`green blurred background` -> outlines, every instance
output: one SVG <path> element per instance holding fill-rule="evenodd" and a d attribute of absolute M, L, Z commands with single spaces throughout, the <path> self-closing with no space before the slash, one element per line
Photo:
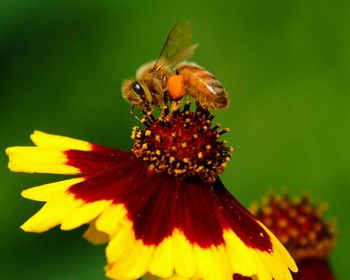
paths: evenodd
<path fill-rule="evenodd" d="M 222 177 L 226 185 L 239 200 L 248 206 L 252 200 L 257 200 L 270 189 L 280 190 L 287 187 L 293 195 L 307 190 L 314 196 L 330 204 L 328 216 L 338 218 L 339 242 L 330 259 L 339 279 L 349 279 L 350 227 L 349 209 L 350 197 L 349 185 L 350 101 L 349 91 L 350 61 L 350 6 L 348 1 L 184 1 L 65 1 L 1 0 L 0 5 L 0 147 L 3 151 L 7 146 L 30 144 L 29 135 L 34 129 L 78 138 L 123 149 L 131 149 L 130 130 L 137 123 L 129 114 L 130 106 L 120 97 L 120 84 L 123 79 L 132 76 L 139 65 L 156 57 L 170 28 L 180 20 L 188 20 L 192 23 L 195 42 L 200 44 L 193 59 L 216 75 L 229 91 L 231 100 L 230 109 L 217 113 L 217 120 L 232 131 L 226 138 L 235 148 L 234 157 Z M 22 199 L 20 193 L 24 188 L 58 180 L 61 176 L 21 174 L 10 173 L 7 168 L 7 158 L 2 151 L 0 155 L 0 218 L 1 222 L 0 241 L 0 278 L 5 279 L 104 279 L 103 268 L 105 261 L 103 246 L 92 246 L 81 238 L 82 228 L 69 233 L 55 229 L 43 234 L 29 234 L 21 231 L 18 227 L 40 207 L 40 203 Z"/>

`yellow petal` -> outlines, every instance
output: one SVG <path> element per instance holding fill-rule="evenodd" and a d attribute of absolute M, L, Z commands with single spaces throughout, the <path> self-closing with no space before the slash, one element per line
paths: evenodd
<path fill-rule="evenodd" d="M 108 245 L 106 251 L 107 259 L 109 264 L 106 267 L 106 275 L 113 279 L 136 279 L 142 277 L 146 273 L 152 256 L 154 251 L 154 246 L 148 246 L 143 244 L 141 240 L 136 240 L 133 232 L 131 227 L 123 227 L 113 238 Z"/>
<path fill-rule="evenodd" d="M 82 204 L 82 201 L 74 199 L 71 195 L 60 195 L 55 199 L 48 202 L 33 216 L 20 227 L 25 231 L 30 232 L 43 232 L 61 223 L 62 220 L 68 215 L 69 215 Z"/>
<path fill-rule="evenodd" d="M 133 235 L 131 222 L 127 222 L 124 227 L 120 226 L 117 232 L 113 237 L 108 245 L 106 249 L 106 254 L 108 263 L 114 263 L 121 255 L 125 249 L 125 248 L 128 244 L 129 243 L 134 242 L 134 238 L 135 239 Z"/>
<path fill-rule="evenodd" d="M 173 252 L 174 256 L 173 257 L 175 270 L 176 274 L 182 277 L 187 278 L 191 278 L 195 275 L 196 271 L 196 265 L 194 259 L 193 251 L 193 247 L 180 231 L 174 230 L 173 236 L 172 241 L 173 239 Z"/>
<path fill-rule="evenodd" d="M 257 275 L 259 279 L 272 279 L 270 278 L 285 280 L 292 280 L 292 277 L 289 271 L 289 269 L 295 272 L 298 270 L 294 261 L 285 249 L 278 240 L 263 224 L 259 222 L 259 223 L 270 236 L 272 244 L 272 252 L 270 253 L 263 252 L 256 250 L 257 258 L 260 262 L 259 271 L 258 269 Z"/>
<path fill-rule="evenodd" d="M 64 230 L 71 230 L 80 226 L 83 224 L 88 223 L 93 220 L 105 210 L 111 203 L 110 201 L 102 200 L 101 201 L 97 201 L 89 203 L 85 203 L 83 204 L 72 212 L 71 215 L 67 216 L 62 220 L 61 225 L 61 229 Z"/>
<path fill-rule="evenodd" d="M 291 271 L 295 272 L 299 271 L 298 270 L 297 266 L 294 260 L 285 248 L 277 238 L 274 234 L 271 233 L 269 229 L 268 229 L 260 222 L 259 222 L 261 226 L 265 229 L 265 231 L 269 233 L 270 237 L 271 237 L 275 252 L 280 255 L 280 257 L 283 261 L 289 268 Z"/>
<path fill-rule="evenodd" d="M 104 232 L 110 236 L 111 237 L 112 237 L 116 234 L 120 227 L 127 213 L 126 209 L 125 208 L 122 204 L 118 204 L 116 205 L 112 205 L 104 211 L 101 215 L 96 221 L 96 227 L 98 231 Z"/>
<path fill-rule="evenodd" d="M 58 150 L 53 150 L 48 148 L 28 147 L 21 147 L 11 147 L 6 149 L 6 152 L 9 157 L 9 162 L 8 166 L 11 171 L 20 172 L 25 172 L 32 173 L 36 172 L 41 173 L 66 174 L 79 174 L 80 170 L 77 168 L 66 164 L 67 158 L 62 151 Z"/>
<path fill-rule="evenodd" d="M 53 148 L 61 150 L 68 150 L 73 149 L 78 150 L 87 151 L 91 150 L 91 144 L 85 141 L 75 139 L 67 137 L 50 134 L 39 131 L 34 131 L 34 133 L 30 136 L 34 144 L 36 144 L 39 148 L 39 146 L 45 148 Z"/>
<path fill-rule="evenodd" d="M 167 280 L 195 280 L 192 278 L 188 278 L 182 277 L 178 275 L 174 275 L 168 278 L 165 279 Z"/>
<path fill-rule="evenodd" d="M 89 226 L 87 230 L 85 232 L 83 237 L 87 240 L 93 244 L 98 245 L 106 243 L 109 241 L 109 236 L 105 233 L 97 230 L 96 228 L 95 221 L 91 221 Z"/>
<path fill-rule="evenodd" d="M 199 246 L 194 246 L 194 254 L 198 271 L 198 276 L 204 280 L 215 280 L 219 279 L 226 280 L 232 280 L 233 273 L 230 267 L 228 257 L 225 251 L 225 248 L 221 245 L 219 246 L 212 246 L 207 249 L 200 248 Z"/>
<path fill-rule="evenodd" d="M 77 183 L 84 181 L 84 178 L 74 178 L 70 179 L 47 184 L 35 187 L 22 191 L 21 195 L 26 198 L 29 199 L 39 201 L 47 201 L 52 198 L 54 198 L 58 195 L 63 193 L 71 186 Z"/>
<path fill-rule="evenodd" d="M 173 273 L 174 272 L 173 257 L 173 253 L 172 249 L 173 245 L 172 241 L 172 237 L 167 237 L 169 238 L 164 239 L 160 244 L 155 247 L 155 250 L 153 255 L 149 267 L 149 272 L 162 278 L 166 278 L 170 277 Z"/>
<path fill-rule="evenodd" d="M 226 230 L 224 233 L 224 239 L 226 243 L 228 258 L 229 256 L 229 261 L 233 272 L 239 274 L 246 276 L 250 276 L 257 272 L 257 264 L 254 258 L 254 252 L 251 251 L 232 230 Z"/>
<path fill-rule="evenodd" d="M 264 280 L 278 279 L 285 280 L 292 280 L 292 277 L 288 268 L 295 271 L 296 267 L 294 262 L 286 250 L 272 233 L 263 225 L 259 222 L 270 237 L 272 245 L 272 252 L 261 251 L 257 249 L 247 247 L 237 236 L 234 232 L 225 230 L 224 237 L 228 254 L 233 272 L 239 274 L 246 276 L 250 276 L 255 275 L 255 279 Z"/>

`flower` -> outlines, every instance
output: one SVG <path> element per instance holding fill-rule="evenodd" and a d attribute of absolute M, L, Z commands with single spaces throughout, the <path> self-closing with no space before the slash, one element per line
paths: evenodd
<path fill-rule="evenodd" d="M 109 242 L 106 249 L 107 263 L 105 269 L 107 277 L 114 279 L 137 279 L 145 275 L 176 279 L 231 279 L 234 273 L 249 276 L 254 275 L 259 279 L 291 279 L 290 270 L 297 271 L 293 260 L 274 235 L 233 197 L 225 188 L 218 176 L 223 170 L 230 157 L 230 149 L 224 141 L 219 141 L 220 135 L 228 131 L 212 125 L 213 115 L 199 106 L 193 113 L 188 102 L 183 109 L 178 109 L 157 118 L 148 113 L 142 120 L 146 128 L 134 128 L 131 136 L 135 141 L 133 151 L 122 151 L 66 137 L 35 131 L 31 136 L 35 147 L 10 147 L 6 151 L 9 157 L 9 168 L 13 171 L 77 175 L 77 177 L 32 188 L 21 192 L 25 198 L 45 202 L 41 210 L 23 224 L 22 229 L 29 232 L 42 232 L 58 225 L 64 230 L 71 230 L 85 224 L 89 225 L 84 237 L 95 244 Z"/>
<path fill-rule="evenodd" d="M 335 278 L 331 270 L 327 259 L 335 244 L 336 238 L 336 231 L 333 222 L 324 221 L 323 214 L 326 208 L 324 203 L 317 205 L 312 203 L 308 196 L 304 195 L 292 200 L 286 194 L 282 196 L 278 195 L 270 194 L 263 201 L 262 205 L 254 204 L 253 211 L 262 222 L 271 229 L 271 230 L 279 239 L 296 261 L 299 269 L 298 273 L 293 275 L 293 279 L 302 280 L 334 280 Z"/>

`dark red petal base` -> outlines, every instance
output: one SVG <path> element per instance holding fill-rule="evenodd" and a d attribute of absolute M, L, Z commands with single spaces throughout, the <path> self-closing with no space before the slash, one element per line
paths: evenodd
<path fill-rule="evenodd" d="M 233 280 L 252 280 L 252 278 L 251 277 L 243 276 L 239 274 L 234 274 L 233 276 Z"/>
<path fill-rule="evenodd" d="M 112 200 L 115 204 L 122 203 L 128 211 L 128 218 L 132 221 L 136 238 L 141 240 L 148 245 L 157 245 L 165 238 L 171 235 L 175 228 L 180 230 L 192 244 L 197 244 L 203 248 L 223 244 L 223 231 L 230 228 L 249 247 L 268 252 L 272 250 L 272 245 L 269 236 L 256 221 L 255 217 L 248 212 L 226 189 L 218 178 L 213 186 L 194 179 L 177 179 L 168 175 L 150 172 L 147 163 L 141 159 L 137 159 L 132 152 L 126 152 L 95 146 L 93 151 L 89 152 L 75 151 L 67 151 L 68 163 L 73 166 L 78 167 L 86 176 L 86 180 L 70 187 L 69 192 L 73 194 L 78 198 L 88 202 L 100 200 Z"/>

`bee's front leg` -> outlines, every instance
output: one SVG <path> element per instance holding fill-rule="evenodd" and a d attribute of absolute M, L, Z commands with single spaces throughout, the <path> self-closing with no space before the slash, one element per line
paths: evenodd
<path fill-rule="evenodd" d="M 170 111 L 169 110 L 169 94 L 166 88 L 164 91 L 163 89 L 163 105 L 164 103 L 162 110 L 162 114 L 163 116 L 167 116 L 168 115 Z"/>
<path fill-rule="evenodd" d="M 141 119 L 136 115 L 135 110 L 136 106 L 133 104 L 130 110 L 131 115 L 133 115 L 138 121 L 142 123 L 142 119 Z"/>
<path fill-rule="evenodd" d="M 161 108 L 161 112 L 163 116 L 167 116 L 169 113 L 169 96 L 167 80 L 168 82 L 168 76 L 164 74 L 162 77 L 161 83 L 162 87 L 161 93 L 163 102 L 163 107 Z"/>
<path fill-rule="evenodd" d="M 150 108 L 145 109 L 147 108 L 142 109 L 142 111 L 144 115 L 143 119 L 146 118 L 150 120 L 152 122 L 154 122 L 156 119 L 154 115 L 153 114 L 153 110 L 151 106 Z"/>

